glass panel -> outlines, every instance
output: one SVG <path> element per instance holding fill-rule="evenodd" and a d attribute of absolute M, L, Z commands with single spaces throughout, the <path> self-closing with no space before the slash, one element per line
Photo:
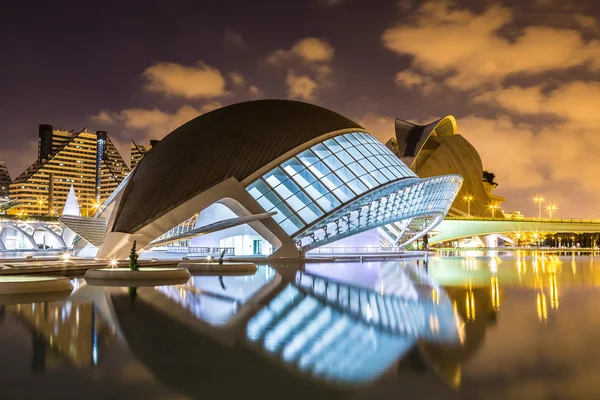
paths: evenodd
<path fill-rule="evenodd" d="M 331 191 L 344 183 L 333 173 L 331 174 L 330 174 L 325 177 L 321 178 L 321 182 L 323 182 Z"/>
<path fill-rule="evenodd" d="M 360 176 L 366 174 L 366 171 L 356 162 L 353 163 L 348 166 L 348 167 L 352 172 L 358 176 Z"/>
<path fill-rule="evenodd" d="M 317 200 L 317 203 L 327 212 L 328 212 L 337 207 L 341 204 L 332 194 L 329 193 Z"/>
<path fill-rule="evenodd" d="M 300 220 L 299 218 L 295 216 L 291 216 L 290 218 L 280 223 L 281 227 L 289 234 L 293 234 L 294 233 L 303 227 L 304 227 L 304 225 Z"/>
<path fill-rule="evenodd" d="M 343 136 L 339 136 L 335 137 L 335 139 L 341 146 L 341 147 L 345 149 L 346 148 L 351 147 L 351 146 L 350 142 L 346 139 L 345 135 L 341 135 Z"/>
<path fill-rule="evenodd" d="M 323 160 L 332 170 L 336 170 L 344 166 L 342 163 L 336 156 L 332 155 Z"/>
<path fill-rule="evenodd" d="M 359 145 L 361 146 L 357 146 L 357 150 L 362 153 L 365 157 L 369 157 L 372 155 L 373 155 L 370 149 L 363 145 Z"/>
<path fill-rule="evenodd" d="M 293 176 L 293 180 L 297 182 L 300 186 L 304 188 L 313 182 L 317 180 L 316 177 L 307 170 L 303 169 L 295 175 Z"/>
<path fill-rule="evenodd" d="M 315 182 L 310 186 L 306 188 L 306 192 L 314 199 L 317 199 L 326 194 L 329 193 L 329 192 L 325 186 L 324 186 L 319 182 Z"/>
<path fill-rule="evenodd" d="M 358 179 L 354 179 L 348 183 L 348 185 L 356 194 L 360 194 L 364 193 L 367 189 L 367 187 Z"/>
<path fill-rule="evenodd" d="M 282 164 L 283 168 L 288 174 L 293 175 L 300 171 L 305 169 L 304 165 L 296 158 L 295 157 L 287 161 Z"/>
<path fill-rule="evenodd" d="M 309 167 L 310 171 L 313 172 L 316 177 L 320 178 L 323 176 L 327 175 L 331 172 L 329 169 L 323 162 L 319 161 L 320 162 L 315 163 Z"/>
<path fill-rule="evenodd" d="M 345 165 L 347 165 L 355 161 L 355 159 L 354 158 L 350 156 L 350 154 L 343 150 L 340 151 L 336 153 L 336 155 Z"/>
<path fill-rule="evenodd" d="M 346 186 L 341 186 L 333 191 L 336 196 L 343 202 L 346 202 L 355 197 L 356 197 L 354 193 Z"/>
<path fill-rule="evenodd" d="M 316 162 L 320 160 L 319 159 L 314 153 L 309 150 L 306 150 L 297 156 L 301 161 L 301 162 L 307 166 L 311 165 Z"/>
<path fill-rule="evenodd" d="M 269 189 L 264 182 L 260 179 L 258 179 L 248 187 L 248 191 L 256 200 L 270 190 Z"/>
<path fill-rule="evenodd" d="M 369 189 L 371 189 L 377 186 L 379 186 L 379 183 L 369 175 L 364 175 L 360 177 L 364 184 L 365 183 Z"/>
<path fill-rule="evenodd" d="M 346 183 L 350 181 L 355 179 L 356 177 L 349 169 L 344 167 L 336 171 L 336 175 L 342 179 Z"/>
<path fill-rule="evenodd" d="M 280 184 L 279 186 L 275 187 L 275 190 L 282 198 L 286 199 L 288 198 L 301 189 L 289 179 Z"/>
<path fill-rule="evenodd" d="M 371 157 L 370 156 L 369 161 L 374 164 L 376 168 L 380 169 L 384 168 L 384 166 L 379 160 L 377 157 Z"/>
<path fill-rule="evenodd" d="M 260 205 L 267 211 L 268 211 L 272 210 L 275 206 L 281 202 L 281 198 L 280 200 L 274 193 L 270 191 L 266 193 L 265 194 L 265 195 L 257 200 Z"/>
<path fill-rule="evenodd" d="M 354 147 L 350 147 L 346 149 L 354 158 L 354 159 L 359 160 L 364 158 L 365 156 L 361 153 L 355 148 Z"/>
<path fill-rule="evenodd" d="M 337 153 L 337 152 L 342 150 L 342 148 L 339 143 L 332 139 L 329 139 L 324 142 L 325 144 L 333 153 Z"/>
<path fill-rule="evenodd" d="M 356 145 L 360 144 L 360 138 L 356 135 L 352 133 L 350 134 L 348 134 L 344 135 L 344 139 L 345 137 L 351 144 Z"/>
<path fill-rule="evenodd" d="M 374 171 L 370 174 L 382 184 L 385 183 L 386 183 L 390 180 L 379 171 Z"/>
<path fill-rule="evenodd" d="M 275 217 L 273 217 L 277 220 L 276 216 L 277 217 L 281 220 L 282 220 L 293 215 L 293 212 L 283 203 L 279 203 L 274 210 L 274 211 L 278 211 Z"/>
<path fill-rule="evenodd" d="M 363 159 L 358 162 L 369 172 L 377 170 L 376 169 L 372 163 L 370 163 L 367 159 Z"/>
<path fill-rule="evenodd" d="M 311 149 L 316 155 L 322 159 L 323 159 L 331 155 L 331 152 L 321 143 L 312 147 Z"/>
<path fill-rule="evenodd" d="M 300 191 L 295 194 L 287 199 L 286 200 L 287 203 L 296 211 L 297 211 L 303 208 L 309 204 L 313 202 L 312 201 L 304 192 Z"/>
<path fill-rule="evenodd" d="M 264 179 L 273 187 L 277 186 L 284 181 L 288 179 L 288 176 L 279 168 L 274 168 L 273 170 L 264 175 Z"/>
<path fill-rule="evenodd" d="M 323 215 L 323 212 L 314 204 L 309 204 L 308 206 L 299 211 L 298 212 L 298 213 L 302 219 L 308 223 L 309 223 L 313 221 L 322 215 Z"/>

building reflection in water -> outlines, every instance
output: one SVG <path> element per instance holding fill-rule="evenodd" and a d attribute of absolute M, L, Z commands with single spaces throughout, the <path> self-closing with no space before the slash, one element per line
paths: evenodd
<path fill-rule="evenodd" d="M 32 337 L 32 371 L 44 371 L 49 360 L 57 361 L 55 355 L 77 367 L 96 366 L 101 362 L 104 351 L 115 341 L 115 332 L 113 327 L 107 323 L 93 302 L 74 302 L 68 301 L 12 305 L 6 307 L 6 312 L 16 316 L 31 333 Z"/>
<path fill-rule="evenodd" d="M 451 302 L 445 294 L 436 289 L 427 291 L 430 296 L 420 296 L 414 300 L 412 294 L 425 292 L 405 287 L 407 296 L 387 295 L 373 290 L 328 279 L 315 275 L 298 272 L 294 283 L 288 285 L 249 321 L 246 330 L 246 337 L 254 346 L 264 352 L 272 359 L 317 380 L 348 385 L 360 385 L 374 380 L 399 359 L 407 354 L 419 339 L 429 342 L 460 343 L 462 322 L 455 314 Z M 394 281 L 399 281 L 396 275 Z"/>
<path fill-rule="evenodd" d="M 239 276 L 193 276 L 185 285 L 155 287 L 155 290 L 167 297 L 192 314 L 197 318 L 213 326 L 219 326 L 228 322 L 248 300 L 265 286 L 272 282 L 276 275 L 275 270 L 267 266 L 259 266 L 257 271 L 253 275 Z"/>

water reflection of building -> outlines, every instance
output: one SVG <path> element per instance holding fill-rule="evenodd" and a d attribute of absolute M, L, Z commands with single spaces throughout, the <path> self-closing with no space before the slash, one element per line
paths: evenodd
<path fill-rule="evenodd" d="M 51 350 L 69 363 L 77 367 L 94 366 L 100 362 L 104 352 L 115 339 L 114 329 L 106 322 L 93 303 L 74 303 L 70 301 L 45 303 L 23 304 L 6 307 L 7 312 L 15 315 L 32 333 L 32 370 L 45 370 L 47 358 Z"/>
<path fill-rule="evenodd" d="M 496 324 L 497 312 L 493 298 L 493 292 L 490 288 L 456 287 L 445 287 L 444 289 L 452 301 L 455 309 L 464 321 L 464 341 L 459 345 L 444 343 L 421 342 L 419 346 L 425 361 L 449 384 L 455 387 L 460 386 L 462 371 L 461 366 L 478 351 L 484 341 L 487 329 Z"/>

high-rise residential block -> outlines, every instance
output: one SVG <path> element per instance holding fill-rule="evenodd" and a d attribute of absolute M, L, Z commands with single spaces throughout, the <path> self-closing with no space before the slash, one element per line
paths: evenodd
<path fill-rule="evenodd" d="M 106 200 L 130 171 L 105 131 L 88 132 L 87 129 L 77 132 L 53 129 L 51 125 L 39 125 L 38 148 L 38 159 L 10 184 L 10 198 L 20 200 L 19 209 L 31 215 L 59 215 L 66 201 L 70 187 L 73 186 L 84 213 L 90 215 Z"/>

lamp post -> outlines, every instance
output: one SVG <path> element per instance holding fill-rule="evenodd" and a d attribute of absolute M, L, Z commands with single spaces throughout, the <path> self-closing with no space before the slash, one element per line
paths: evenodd
<path fill-rule="evenodd" d="M 545 198 L 544 197 L 540 195 L 536 195 L 533 199 L 534 203 L 538 203 L 538 218 L 541 219 L 542 217 L 541 205 L 545 200 Z"/>
<path fill-rule="evenodd" d="M 487 205 L 487 207 L 490 211 L 493 219 L 495 218 L 495 212 L 499 207 L 499 205 L 495 203 L 491 203 Z"/>
<path fill-rule="evenodd" d="M 554 211 L 555 213 L 558 209 L 558 206 L 555 204 L 549 204 L 546 208 L 546 209 L 548 212 L 550 220 L 552 220 L 552 217 Z"/>
<path fill-rule="evenodd" d="M 470 205 L 473 200 L 475 199 L 473 195 L 471 194 L 465 194 L 467 195 L 463 196 L 462 200 L 467 203 L 467 213 L 470 218 L 471 216 Z"/>
<path fill-rule="evenodd" d="M 42 207 L 44 204 L 44 199 L 42 197 L 38 197 L 40 198 L 37 198 L 38 209 L 38 213 L 41 217 L 42 214 L 42 210 L 41 212 Z"/>

